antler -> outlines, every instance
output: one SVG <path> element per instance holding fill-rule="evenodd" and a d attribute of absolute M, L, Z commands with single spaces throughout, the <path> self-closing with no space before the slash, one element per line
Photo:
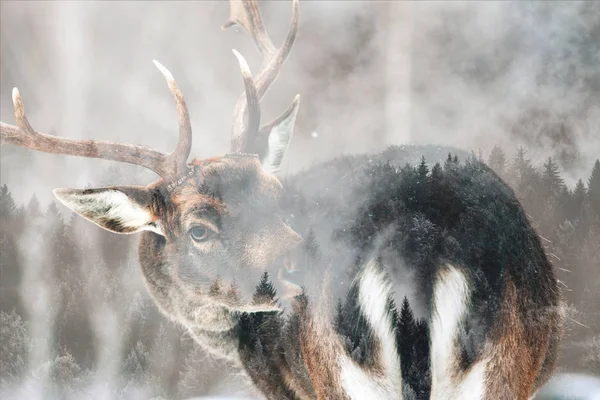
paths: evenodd
<path fill-rule="evenodd" d="M 17 87 L 13 89 L 14 116 L 18 126 L 15 126 L 0 122 L 0 141 L 42 152 L 111 160 L 143 166 L 155 172 L 165 180 L 172 179 L 185 170 L 188 157 L 191 149 L 192 137 L 191 123 L 187 107 L 183 96 L 170 72 L 158 62 L 153 62 L 166 79 L 170 90 L 175 100 L 180 130 L 178 143 L 174 151 L 169 154 L 164 153 L 146 146 L 141 146 L 123 143 L 91 140 L 78 140 L 59 137 L 35 131 L 30 124 L 26 116 L 23 103 Z"/>
<path fill-rule="evenodd" d="M 231 150 L 243 152 L 252 142 L 259 132 L 260 120 L 260 111 L 259 102 L 271 85 L 276 79 L 294 44 L 298 28 L 298 0 L 293 0 L 292 19 L 288 34 L 282 46 L 277 50 L 269 38 L 262 21 L 260 11 L 256 0 L 230 0 L 230 19 L 221 27 L 225 29 L 237 24 L 243 28 L 254 41 L 263 59 L 260 71 L 253 80 L 244 58 L 239 53 L 235 52 L 241 67 L 245 85 L 245 95 L 241 95 L 236 104 L 234 111 L 234 120 L 231 144 Z M 244 125 L 244 117 L 248 113 L 248 123 Z M 248 82 L 248 75 L 253 83 Z M 255 96 L 251 92 L 255 92 Z"/>

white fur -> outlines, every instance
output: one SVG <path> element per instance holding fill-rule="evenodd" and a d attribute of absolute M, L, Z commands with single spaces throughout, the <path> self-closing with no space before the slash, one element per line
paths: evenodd
<path fill-rule="evenodd" d="M 269 173 L 276 173 L 279 169 L 292 137 L 295 123 L 296 116 L 298 111 L 300 95 L 296 95 L 293 102 L 292 109 L 287 117 L 277 125 L 272 128 L 268 138 L 268 153 L 265 157 L 262 163 L 262 166 L 265 171 Z"/>
<path fill-rule="evenodd" d="M 123 225 L 133 229 L 136 231 L 147 230 L 163 235 L 162 230 L 158 224 L 149 224 L 154 221 L 152 214 L 146 209 L 134 202 L 124 193 L 120 191 L 112 189 L 108 189 L 98 192 L 85 194 L 81 191 L 66 189 L 54 189 L 54 194 L 63 204 L 92 222 L 104 228 L 93 217 L 104 218 L 118 221 Z"/>
<path fill-rule="evenodd" d="M 486 360 L 480 361 L 471 367 L 468 373 L 461 376 L 456 370 L 458 352 L 456 345 L 459 326 L 468 312 L 470 304 L 470 290 L 468 282 L 463 272 L 454 266 L 448 265 L 441 269 L 434 284 L 433 301 L 433 312 L 431 316 L 430 326 L 432 375 L 431 399 L 482 399 L 484 395 Z"/>
<path fill-rule="evenodd" d="M 390 283 L 382 271 L 378 269 L 374 261 L 367 264 L 358 278 L 359 290 L 359 301 L 360 307 L 372 330 L 380 346 L 378 357 L 383 369 L 383 376 L 375 376 L 354 363 L 347 355 L 342 355 L 340 360 L 342 385 L 348 396 L 352 399 L 385 399 L 402 398 L 402 382 L 399 358 L 395 338 L 395 330 L 390 315 L 387 311 L 388 301 L 391 295 L 391 287 Z"/>

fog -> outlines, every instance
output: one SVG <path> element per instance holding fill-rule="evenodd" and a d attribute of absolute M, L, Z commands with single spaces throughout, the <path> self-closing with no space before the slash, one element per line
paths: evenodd
<path fill-rule="evenodd" d="M 474 151 L 488 151 L 497 143 L 511 150 L 522 144 L 535 148 L 534 161 L 555 155 L 573 178 L 591 166 L 600 149 L 600 73 L 597 68 L 600 51 L 599 5 L 592 2 L 515 3 L 483 2 L 303 2 L 300 7 L 300 35 L 280 77 L 263 101 L 264 120 L 272 119 L 288 107 L 297 92 L 302 96 L 296 132 L 285 163 L 289 172 L 340 154 L 378 150 L 390 144 L 419 143 L 448 144 Z M 68 137 L 126 141 L 170 151 L 177 141 L 176 115 L 164 80 L 151 62 L 155 58 L 170 69 L 186 96 L 195 131 L 192 155 L 200 158 L 227 152 L 233 106 L 243 87 L 232 48 L 244 53 L 255 72 L 261 61 L 251 42 L 240 29 L 220 30 L 229 13 L 224 2 L 2 2 L 1 6 L 1 120 L 13 124 L 11 90 L 18 86 L 34 128 Z M 15 188 L 17 200 L 28 199 L 34 187 L 43 202 L 49 201 L 52 187 L 94 185 L 98 170 L 108 167 L 109 162 L 36 154 L 3 145 L 1 180 Z M 288 2 L 264 2 L 264 19 L 276 44 L 282 42 L 289 24 L 291 11 Z M 544 110 L 548 115 L 533 121 L 525 134 L 513 132 L 515 123 L 538 110 Z M 139 184 L 154 179 L 139 168 L 123 165 L 123 172 L 140 174 Z M 565 134 L 555 134 L 565 124 Z"/>
<path fill-rule="evenodd" d="M 480 2 L 300 1 L 300 25 L 295 47 L 276 82 L 262 101 L 263 123 L 276 117 L 288 107 L 298 92 L 302 98 L 293 140 L 284 161 L 282 174 L 290 174 L 342 154 L 375 152 L 393 144 L 422 144 L 447 145 L 487 156 L 494 145 L 500 145 L 511 155 L 522 145 L 536 166 L 551 156 L 558 163 L 569 188 L 580 178 L 586 179 L 600 151 L 600 2 Z M 240 28 L 220 29 L 230 14 L 226 1 L 138 1 L 134 2 L 60 1 L 0 1 L 0 120 L 13 125 L 11 89 L 18 86 L 31 124 L 40 131 L 67 137 L 120 141 L 146 145 L 170 153 L 178 139 L 177 115 L 166 83 L 151 61 L 156 59 L 170 70 L 186 98 L 194 132 L 192 157 L 205 158 L 229 151 L 232 111 L 244 87 L 232 49 L 240 50 L 256 74 L 261 60 L 251 41 Z M 44 209 L 52 200 L 52 188 L 151 183 L 157 176 L 139 167 L 107 161 L 38 153 L 3 144 L 0 150 L 0 183 L 7 184 L 17 204 L 27 204 L 34 193 Z M 87 297 L 93 306 L 93 339 L 97 345 L 94 379 L 82 383 L 86 393 L 99 393 L 96 398 L 111 398 L 118 383 L 119 356 L 126 344 L 117 338 L 130 316 L 122 304 L 132 304 L 130 314 L 152 309 L 133 255 L 116 277 L 103 275 L 102 269 L 88 270 Z M 58 282 L 43 273 L 42 265 L 50 253 L 32 226 L 19 244 L 24 249 L 22 302 L 31 322 L 30 334 L 35 344 L 27 363 L 38 366 L 50 359 L 52 338 L 46 336 L 57 317 L 49 305 L 59 302 Z M 261 3 L 263 19 L 276 47 L 284 40 L 291 18 L 291 1 L 265 1 Z M 247 385 L 237 384 L 234 372 L 205 394 L 220 394 L 235 386 L 235 394 L 247 393 Z M 112 279 L 123 280 L 131 292 L 111 298 L 102 288 Z M 11 393 L 17 398 L 36 398 L 34 385 L 25 385 Z M 128 398 L 138 398 L 154 391 L 143 386 L 122 393 Z M 30 381 L 49 379 L 41 368 Z M 169 325 L 165 337 L 175 337 L 181 333 Z M 60 211 L 68 221 L 70 213 L 61 205 Z M 104 239 L 91 235 L 91 246 Z"/>

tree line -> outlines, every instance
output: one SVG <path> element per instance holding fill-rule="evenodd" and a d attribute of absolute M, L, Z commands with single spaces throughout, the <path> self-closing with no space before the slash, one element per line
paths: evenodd
<path fill-rule="evenodd" d="M 142 391 L 146 397 L 159 396 L 170 398 L 219 393 L 224 387 L 244 390 L 248 387 L 229 366 L 204 354 L 185 333 L 161 316 L 146 293 L 137 266 L 135 237 L 109 233 L 72 214 L 67 220 L 54 202 L 44 209 L 34 195 L 27 204 L 17 205 L 6 184 L 0 190 L 0 388 L 42 376 L 49 382 L 45 392 L 60 395 L 94 384 L 100 378 L 117 399 Z M 538 167 L 528 159 L 526 150 L 520 148 L 510 159 L 500 147 L 494 147 L 486 161 L 514 190 L 543 241 L 560 280 L 567 308 L 565 336 L 559 361 L 559 370 L 600 373 L 600 217 L 600 161 L 596 161 L 587 179 L 581 179 L 571 188 L 565 184 L 558 165 L 551 157 Z M 429 381 L 418 374 L 427 367 L 417 364 L 428 351 L 427 324 L 415 318 L 405 298 L 396 314 L 398 332 L 403 338 L 401 352 L 403 374 L 416 399 L 429 391 Z M 462 162 L 450 154 L 444 165 L 436 164 L 430 168 L 425 159 L 413 169 L 418 176 L 433 177 L 441 170 Z M 369 359 L 363 338 L 348 334 L 343 338 L 350 353 L 357 361 Z M 334 321 L 343 337 L 357 322 L 348 317 L 341 300 L 334 312 Z M 264 276 L 254 296 L 276 298 L 275 291 Z M 237 296 L 235 287 L 223 288 L 216 283 L 211 290 L 222 291 L 228 296 Z"/>

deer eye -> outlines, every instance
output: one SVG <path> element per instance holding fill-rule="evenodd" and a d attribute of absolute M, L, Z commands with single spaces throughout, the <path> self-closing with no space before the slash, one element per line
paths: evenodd
<path fill-rule="evenodd" d="M 193 240 L 197 242 L 201 242 L 206 240 L 208 238 L 209 234 L 209 230 L 206 228 L 202 226 L 196 226 L 192 228 L 191 228 L 189 232 Z"/>

